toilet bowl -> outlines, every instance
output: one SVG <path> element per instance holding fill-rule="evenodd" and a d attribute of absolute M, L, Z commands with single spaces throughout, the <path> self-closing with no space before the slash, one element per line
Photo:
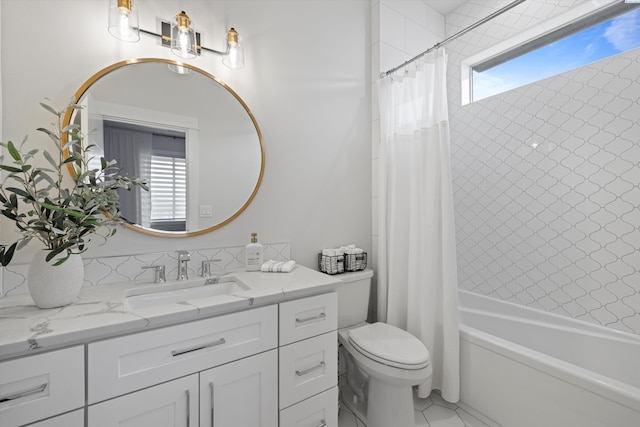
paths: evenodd
<path fill-rule="evenodd" d="M 379 322 L 371 324 L 364 322 L 362 305 L 368 306 L 369 289 L 372 272 L 359 274 L 353 273 L 343 275 L 344 286 L 338 288 L 339 326 L 338 337 L 342 350 L 342 355 L 346 358 L 347 380 L 341 382 L 341 394 L 343 403 L 369 427 L 416 427 L 413 406 L 413 385 L 427 384 L 431 379 L 432 369 L 428 350 L 421 341 L 409 333 L 397 327 Z M 359 318 L 359 323 L 345 325 L 347 319 L 352 322 Z M 358 291 L 366 291 L 366 296 Z M 341 299 L 342 291 L 346 291 Z"/>

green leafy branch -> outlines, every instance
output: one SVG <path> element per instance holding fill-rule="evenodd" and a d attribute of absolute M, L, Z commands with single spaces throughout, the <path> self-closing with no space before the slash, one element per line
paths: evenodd
<path fill-rule="evenodd" d="M 144 181 L 136 177 L 121 176 L 115 160 L 108 161 L 101 156 L 99 168 L 89 169 L 91 145 L 85 145 L 79 126 L 74 124 L 62 128 L 63 114 L 69 109 L 77 110 L 81 108 L 72 102 L 63 110 L 56 109 L 51 100 L 40 105 L 56 117 L 56 122 L 52 124 L 52 129 L 37 128 L 53 141 L 57 151 L 54 156 L 43 149 L 41 153 L 50 167 L 36 167 L 33 161 L 40 152 L 37 148 L 26 151 L 27 136 L 18 147 L 11 141 L 0 143 L 7 151 L 13 164 L 0 164 L 0 169 L 8 174 L 0 184 L 1 214 L 14 222 L 23 236 L 11 244 L 0 243 L 0 264 L 7 266 L 16 252 L 34 238 L 40 240 L 48 250 L 47 262 L 60 255 L 54 265 L 58 265 L 66 261 L 71 254 L 84 253 L 92 236 L 99 234 L 106 238 L 116 234 L 115 224 L 121 223 L 118 190 L 123 189 L 131 190 L 135 185 L 148 190 Z M 74 171 L 71 188 L 63 187 L 64 171 L 69 164 Z"/>

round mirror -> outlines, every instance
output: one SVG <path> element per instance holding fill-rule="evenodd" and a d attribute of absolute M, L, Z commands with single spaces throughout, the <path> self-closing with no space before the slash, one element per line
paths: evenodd
<path fill-rule="evenodd" d="M 215 230 L 229 223 L 244 211 L 254 198 L 262 181 L 265 159 L 262 135 L 256 120 L 246 104 L 231 88 L 214 76 L 191 65 L 163 59 L 148 58 L 118 62 L 96 73 L 76 91 L 75 98 L 83 108 L 67 112 L 63 124 L 79 123 L 86 143 L 93 145 L 90 157 L 98 161 L 103 155 L 107 160 L 115 159 L 122 173 L 143 178 L 148 184 L 149 190 L 122 191 L 120 195 L 121 213 L 129 228 L 149 234 L 171 237 L 192 236 Z"/>

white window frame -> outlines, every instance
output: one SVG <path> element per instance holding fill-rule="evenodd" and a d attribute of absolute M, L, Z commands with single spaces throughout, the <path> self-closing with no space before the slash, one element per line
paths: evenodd
<path fill-rule="evenodd" d="M 566 12 L 528 29 L 519 34 L 478 53 L 471 56 L 461 61 L 461 105 L 466 105 L 472 102 L 472 70 L 474 66 L 524 44 L 553 32 L 574 22 L 585 18 L 615 4 L 620 3 L 621 0 L 591 0 L 580 4 Z"/>

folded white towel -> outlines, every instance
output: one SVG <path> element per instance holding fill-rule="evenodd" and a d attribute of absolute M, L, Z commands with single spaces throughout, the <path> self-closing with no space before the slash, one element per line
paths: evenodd
<path fill-rule="evenodd" d="M 287 273 L 292 271 L 295 266 L 295 261 L 291 260 L 286 262 L 280 261 L 270 260 L 263 263 L 261 267 L 261 272 L 282 272 Z"/>
<path fill-rule="evenodd" d="M 356 247 L 348 249 L 345 252 L 345 254 L 355 255 L 356 254 L 362 254 L 364 251 L 360 248 L 354 248 Z"/>

